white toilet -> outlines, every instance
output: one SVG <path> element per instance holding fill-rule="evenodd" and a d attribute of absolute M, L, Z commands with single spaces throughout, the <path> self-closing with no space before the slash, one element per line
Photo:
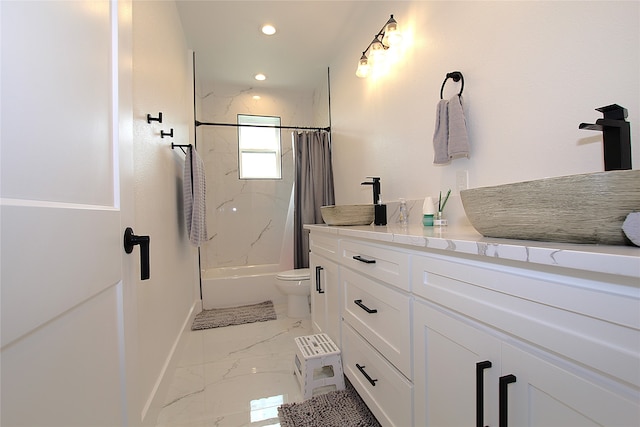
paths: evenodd
<path fill-rule="evenodd" d="M 309 268 L 304 268 L 280 272 L 276 277 L 276 285 L 280 291 L 287 295 L 287 316 L 293 318 L 302 318 L 309 317 L 310 313 L 309 303 L 310 289 L 310 272 Z"/>

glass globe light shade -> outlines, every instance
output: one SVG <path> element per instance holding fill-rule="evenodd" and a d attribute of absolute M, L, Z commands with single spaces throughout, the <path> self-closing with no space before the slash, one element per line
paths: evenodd
<path fill-rule="evenodd" d="M 372 43 L 370 47 L 369 56 L 369 64 L 375 66 L 377 63 L 384 62 L 385 58 L 385 50 L 383 45 L 381 41 L 376 37 Z"/>
<path fill-rule="evenodd" d="M 364 78 L 368 76 L 370 69 L 370 64 L 369 66 L 367 55 L 363 54 L 359 61 L 356 73 L 356 77 L 357 76 L 361 78 Z"/>
<path fill-rule="evenodd" d="M 394 31 L 388 32 L 385 34 L 385 38 L 387 42 L 387 44 L 391 47 L 395 47 L 401 44 L 402 40 L 402 35 L 399 31 L 395 30 Z"/>
<path fill-rule="evenodd" d="M 383 43 L 391 47 L 399 44 L 402 40 L 402 35 L 399 30 L 397 22 L 391 14 L 391 18 L 387 22 L 385 26 L 385 33 Z"/>

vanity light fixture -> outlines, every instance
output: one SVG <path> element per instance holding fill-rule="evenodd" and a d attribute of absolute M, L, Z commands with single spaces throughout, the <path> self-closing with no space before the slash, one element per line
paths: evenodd
<path fill-rule="evenodd" d="M 388 50 L 398 46 L 402 40 L 402 35 L 399 31 L 397 22 L 391 14 L 389 19 L 378 33 L 376 34 L 371 42 L 363 52 L 358 64 L 356 75 L 362 78 L 367 77 L 374 68 L 379 68 L 384 67 L 386 60 Z"/>

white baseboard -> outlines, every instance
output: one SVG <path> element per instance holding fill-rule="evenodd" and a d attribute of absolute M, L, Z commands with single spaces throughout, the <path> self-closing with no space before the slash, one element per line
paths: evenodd
<path fill-rule="evenodd" d="M 164 399 L 171 382 L 176 365 L 177 365 L 180 353 L 186 342 L 186 336 L 185 331 L 190 330 L 194 317 L 202 311 L 202 300 L 196 300 L 193 303 L 184 321 L 179 333 L 174 342 L 151 392 L 143 408 L 141 415 L 142 426 L 155 426 L 160 411 L 164 404 Z"/>

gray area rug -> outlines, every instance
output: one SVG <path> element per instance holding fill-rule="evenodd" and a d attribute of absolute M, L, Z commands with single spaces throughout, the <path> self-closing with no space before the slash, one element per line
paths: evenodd
<path fill-rule="evenodd" d="M 250 323 L 276 320 L 277 318 L 272 301 L 266 301 L 261 303 L 237 307 L 223 308 L 204 310 L 195 317 L 192 326 L 191 330 L 198 330 Z"/>
<path fill-rule="evenodd" d="M 379 423 L 355 390 L 345 377 L 345 390 L 334 391 L 316 396 L 299 403 L 292 403 L 281 405 L 278 409 L 281 427 L 380 427 Z"/>

